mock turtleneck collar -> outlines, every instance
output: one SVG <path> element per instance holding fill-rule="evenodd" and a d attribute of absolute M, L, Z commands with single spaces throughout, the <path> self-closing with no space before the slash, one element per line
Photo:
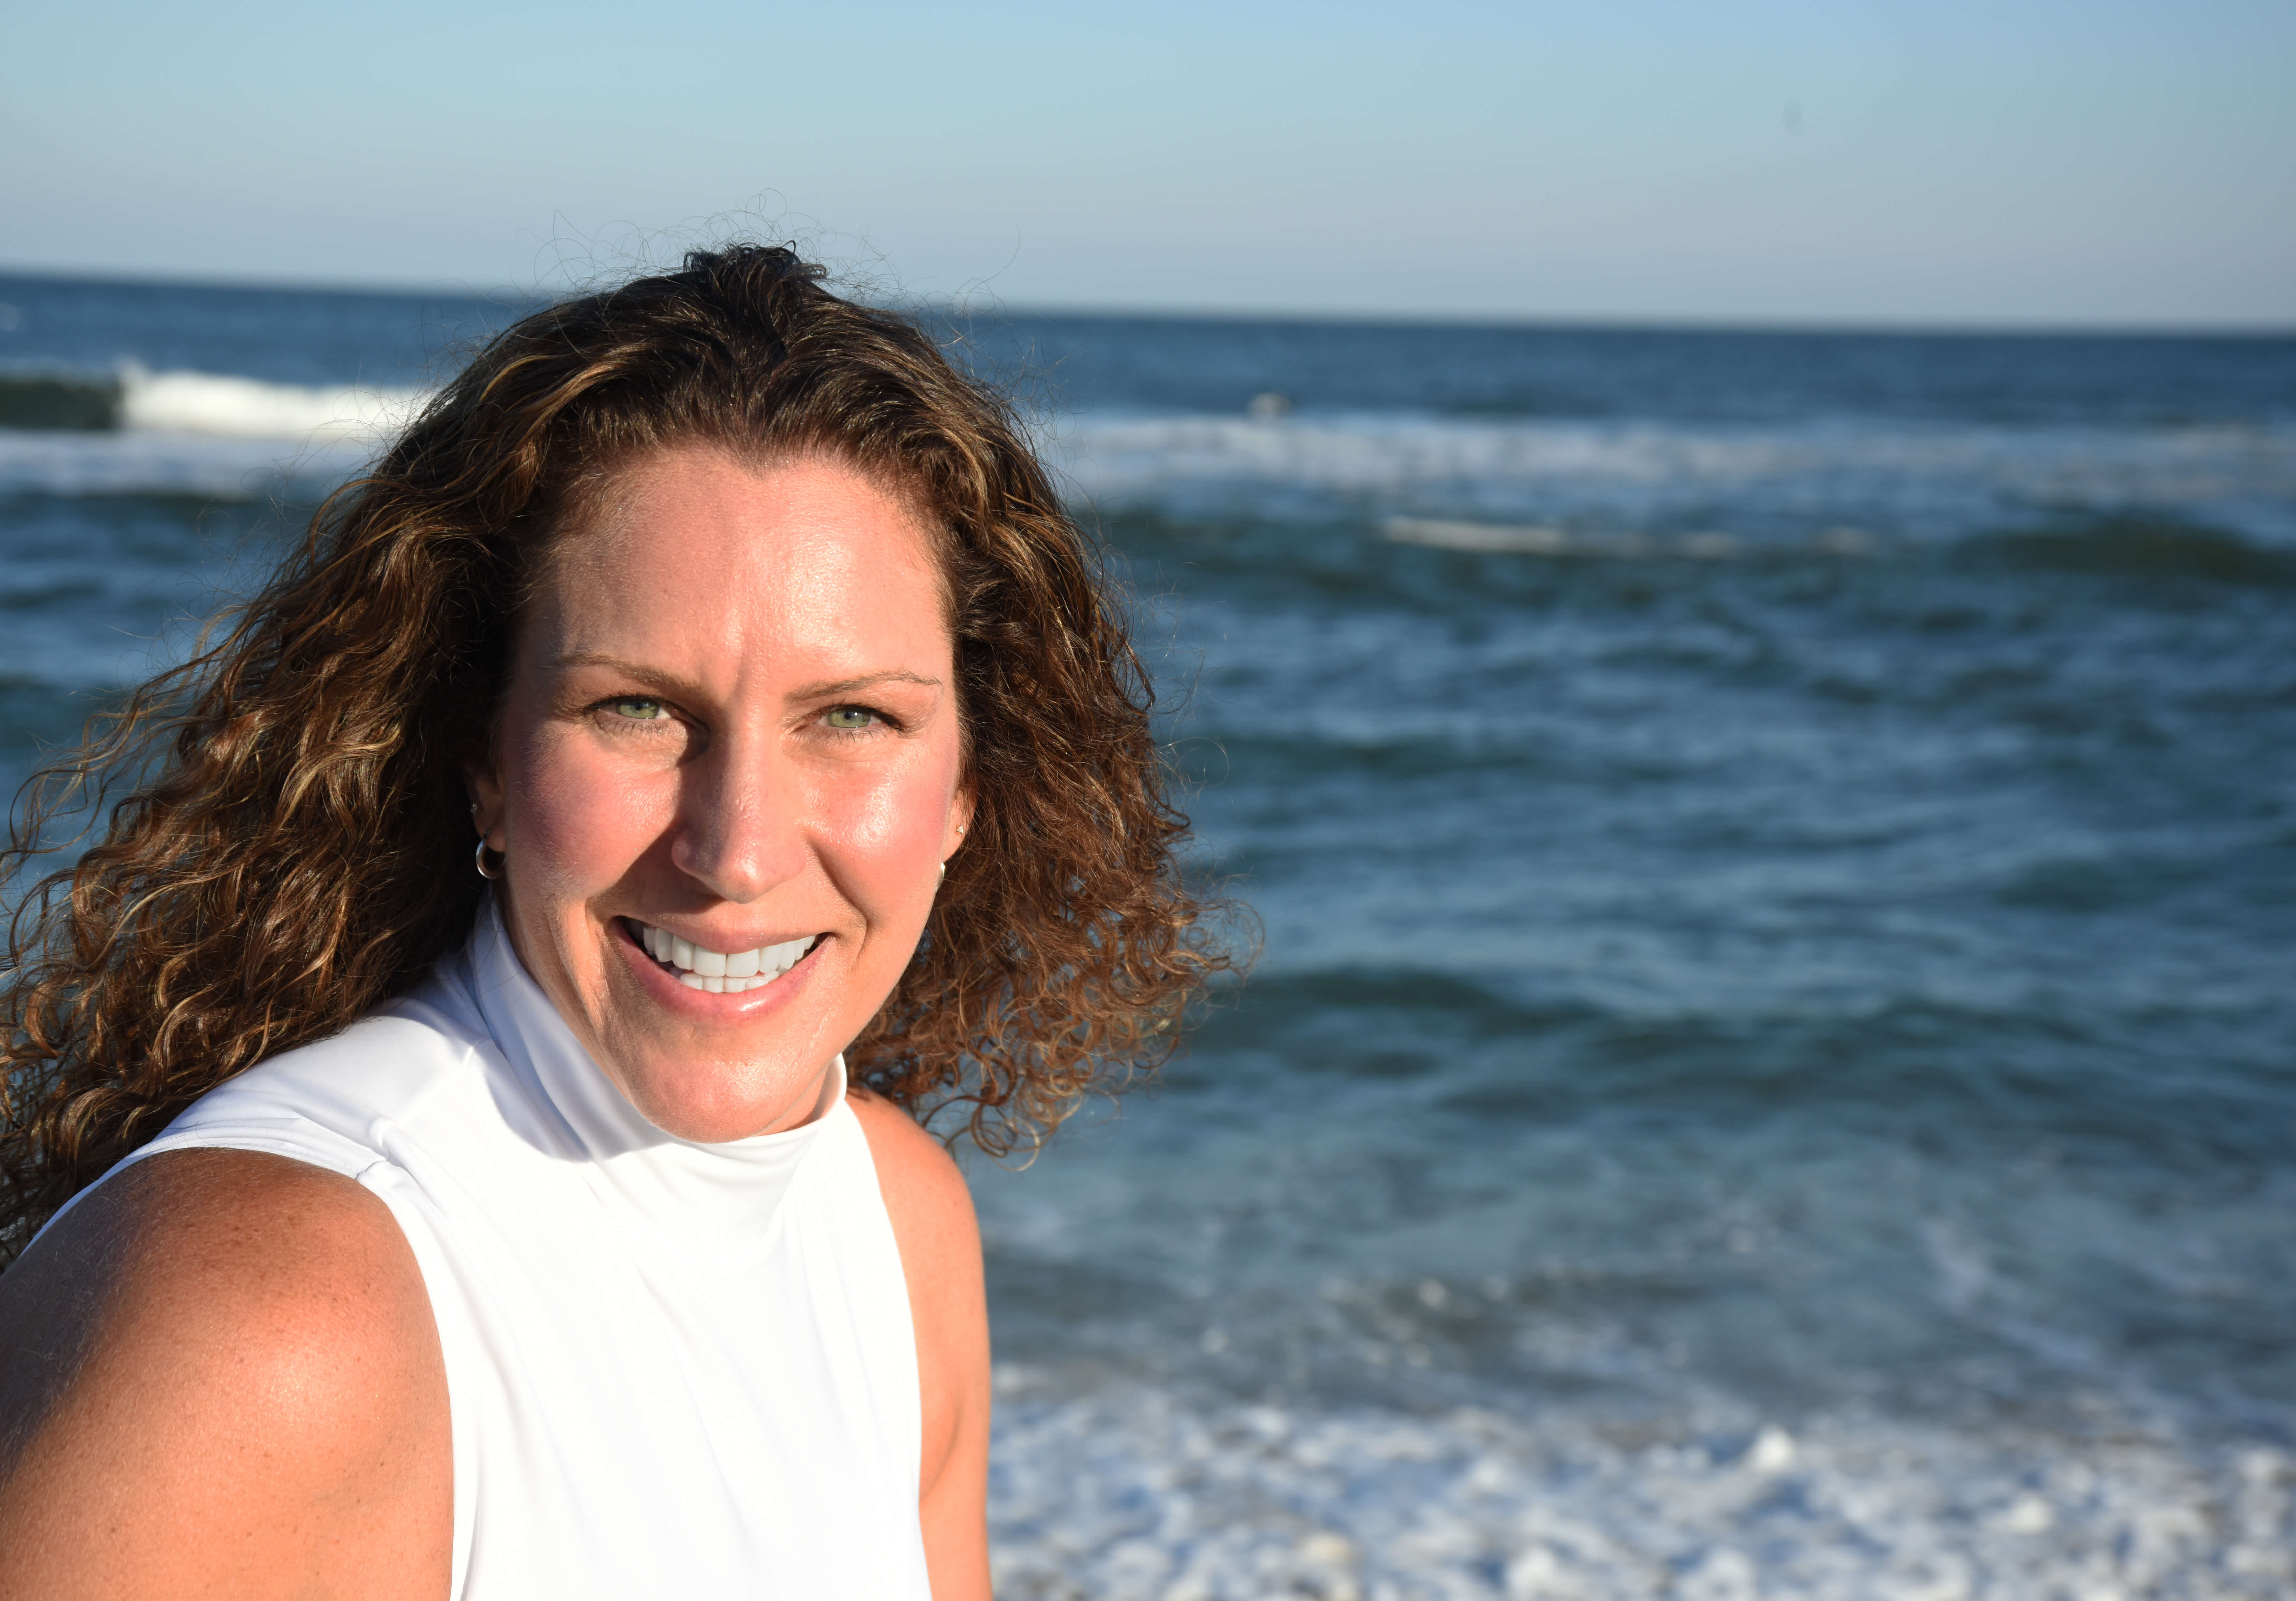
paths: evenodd
<path fill-rule="evenodd" d="M 778 1208 L 825 1119 L 840 1108 L 847 1088 L 843 1057 L 832 1061 L 811 1118 L 795 1129 L 715 1144 L 683 1139 L 657 1128 L 636 1110 L 598 1067 L 515 953 L 494 897 L 488 895 L 460 959 L 461 977 L 515 1080 L 496 1096 L 502 1109 L 529 1139 L 583 1167 L 593 1188 L 648 1244 L 694 1260 L 745 1256 L 769 1247 Z"/>

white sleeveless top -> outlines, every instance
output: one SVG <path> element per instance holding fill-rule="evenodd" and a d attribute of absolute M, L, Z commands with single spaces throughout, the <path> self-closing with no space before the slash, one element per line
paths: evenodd
<path fill-rule="evenodd" d="M 444 1352 L 453 1428 L 453 1597 L 734 1597 L 796 1601 L 929 1601 L 918 1510 L 922 1414 L 914 1330 L 901 1263 L 863 1130 L 845 1101 L 842 1058 L 830 1071 L 815 1119 L 797 1129 L 717 1145 L 683 1141 L 652 1126 L 603 1077 L 517 958 L 490 900 L 468 945 L 417 989 L 330 1039 L 269 1059 L 208 1094 L 129 1160 L 193 1146 L 273 1152 L 353 1177 L 390 1207 L 420 1263 Z"/>

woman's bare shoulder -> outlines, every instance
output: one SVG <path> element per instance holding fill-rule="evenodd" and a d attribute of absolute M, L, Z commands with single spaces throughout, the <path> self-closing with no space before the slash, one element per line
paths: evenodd
<path fill-rule="evenodd" d="M 451 1553 L 451 1451 L 443 1361 L 417 1264 L 389 1209 L 353 1180 L 283 1156 L 203 1149 L 151 1156 L 88 1194 L 0 1279 L 0 1541 L 12 1555 L 0 1575 L 0 1595 L 332 1593 L 384 1572 L 407 1572 L 410 1595 L 443 1592 Z"/>
<path fill-rule="evenodd" d="M 969 1187 L 949 1152 L 894 1102 L 857 1088 L 848 1098 L 867 1137 L 901 1258 L 915 1327 L 922 1416 L 920 1515 L 934 1597 L 986 1598 L 990 1592 L 985 1513 L 990 1409 L 989 1343 L 980 1241 Z"/>
<path fill-rule="evenodd" d="M 905 1110 L 887 1097 L 857 1087 L 849 1091 L 848 1102 L 865 1131 L 897 1233 L 921 1227 L 933 1233 L 954 1227 L 962 1236 L 977 1237 L 970 1192 L 958 1165 L 941 1141 L 919 1126 Z"/>

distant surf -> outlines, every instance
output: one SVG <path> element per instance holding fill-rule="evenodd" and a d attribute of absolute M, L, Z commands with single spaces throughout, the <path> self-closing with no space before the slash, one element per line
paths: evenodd
<path fill-rule="evenodd" d="M 102 432 L 128 430 L 299 442 L 379 441 L 406 424 L 428 398 L 428 390 L 341 385 L 312 387 L 266 382 L 245 376 L 184 371 L 152 372 L 135 364 L 127 364 L 107 375 L 38 373 L 0 374 L 0 428 L 44 431 Z"/>
<path fill-rule="evenodd" d="M 72 495 L 206 495 L 229 498 L 260 497 L 302 480 L 316 493 L 356 470 L 420 411 L 431 391 L 423 388 L 289 384 L 226 374 L 151 370 L 126 362 L 109 374 L 0 373 L 0 492 Z"/>
<path fill-rule="evenodd" d="M 1496 524 L 1425 518 L 1390 517 L 1383 525 L 1387 538 L 1393 542 L 1472 554 L 1524 554 L 1633 560 L 1660 558 L 1726 560 L 1747 553 L 1745 542 L 1720 530 L 1696 531 L 1661 539 L 1630 534 L 1615 536 L 1576 535 L 1560 527 Z M 1836 555 L 1862 555 L 1874 550 L 1874 538 L 1862 530 L 1843 525 L 1822 530 L 1808 542 L 1812 550 Z"/>
<path fill-rule="evenodd" d="M 1054 419 L 1042 429 L 1045 444 L 1080 497 L 1108 506 L 1181 503 L 1196 489 L 1264 514 L 1370 500 L 1406 523 L 1405 542 L 1559 554 L 1586 537 L 1559 530 L 1593 519 L 1592 533 L 1667 530 L 1680 554 L 1698 554 L 1681 540 L 1709 529 L 1718 498 L 1760 502 L 1772 515 L 1808 511 L 1802 538 L 1840 523 L 1845 509 L 1866 507 L 1909 533 L 1959 531 L 1977 515 L 2024 515 L 2048 505 L 2188 506 L 2235 502 L 2281 519 L 2296 497 L 2296 422 L 2202 426 L 2063 424 L 2039 427 L 1890 419 L 1708 423 L 1648 419 L 1458 419 L 1398 414 L 1311 415 L 1304 410 L 1276 418 L 1185 415 Z M 1465 524 L 1509 531 L 1469 534 Z"/>

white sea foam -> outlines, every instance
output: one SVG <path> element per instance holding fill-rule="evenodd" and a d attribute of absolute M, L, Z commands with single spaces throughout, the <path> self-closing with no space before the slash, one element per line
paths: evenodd
<path fill-rule="evenodd" d="M 359 442 L 373 446 L 408 423 L 430 395 L 428 390 L 341 385 L 313 387 L 266 382 L 251 378 L 192 372 L 152 373 L 131 365 L 121 372 L 121 417 L 126 426 L 133 430 L 312 443 Z"/>
<path fill-rule="evenodd" d="M 283 479 L 332 484 L 355 471 L 414 416 L 430 395 L 422 390 L 350 386 L 311 387 L 266 382 L 246 377 L 190 372 L 152 373 L 131 365 L 119 374 L 121 428 L 112 432 L 0 430 L 0 490 L 68 495 L 171 494 L 253 498 L 276 490 Z"/>
<path fill-rule="evenodd" d="M 1477 1408 L 1433 1416 L 1186 1402 L 1152 1388 L 1068 1395 L 1029 1372 L 1003 1371 L 990 1507 L 997 1593 L 1014 1601 L 1227 1601 L 1288 1595 L 1359 1601 L 1648 1597 L 1809 1601 L 2287 1597 L 2296 1586 L 2296 1458 L 2265 1444 L 2204 1449 L 2128 1430 L 2080 1444 L 2012 1433 L 1982 1440 L 1940 1429 L 1845 1417 L 1786 1425 L 1734 1414 L 1656 1423 L 1564 1417 L 1534 1423 Z"/>
<path fill-rule="evenodd" d="M 1389 539 L 1398 542 L 1476 553 L 1560 554 L 1572 551 L 1575 543 L 1565 530 L 1549 526 L 1507 526 L 1446 520 L 1397 517 L 1389 519 L 1385 526 Z"/>
<path fill-rule="evenodd" d="M 1385 536 L 1393 542 L 1472 554 L 1561 556 L 1629 560 L 1652 559 L 1726 560 L 1746 553 L 1745 543 L 1726 531 L 1702 530 L 1659 539 L 1641 535 L 1579 534 L 1551 525 L 1517 525 L 1393 516 L 1384 522 Z M 1874 548 L 1873 538 L 1852 527 L 1838 526 L 1823 530 L 1811 544 L 1820 553 L 1841 556 L 1868 554 Z"/>

